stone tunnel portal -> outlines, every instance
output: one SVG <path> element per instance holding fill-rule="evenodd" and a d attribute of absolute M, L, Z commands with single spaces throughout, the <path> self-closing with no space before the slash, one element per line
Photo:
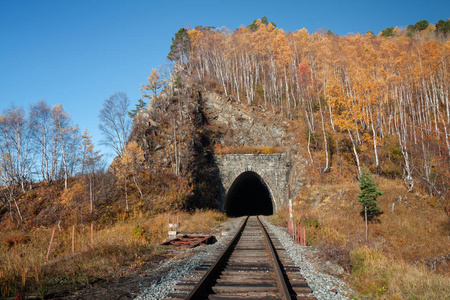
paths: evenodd
<path fill-rule="evenodd" d="M 224 209 L 228 216 L 235 217 L 247 215 L 271 215 L 274 213 L 273 200 L 269 189 L 263 179 L 256 173 L 252 171 L 247 171 L 242 173 L 235 179 L 228 192 L 225 198 Z"/>

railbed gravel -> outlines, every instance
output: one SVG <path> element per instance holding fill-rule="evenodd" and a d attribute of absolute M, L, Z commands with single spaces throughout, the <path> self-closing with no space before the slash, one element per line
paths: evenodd
<path fill-rule="evenodd" d="M 266 220 L 266 218 L 262 218 L 262 220 L 277 237 L 294 263 L 301 269 L 301 273 L 306 280 L 309 286 L 314 291 L 309 295 L 315 297 L 319 300 L 331 300 L 350 299 L 346 295 L 354 294 L 354 292 L 349 288 L 347 283 L 331 275 L 321 272 L 312 264 L 307 260 L 305 256 L 308 246 L 301 246 L 298 244 L 290 237 L 285 229 L 275 225 Z"/>
<path fill-rule="evenodd" d="M 272 224 L 263 217 L 263 221 L 277 237 L 285 248 L 292 260 L 300 269 L 309 286 L 314 291 L 308 296 L 313 296 L 320 300 L 333 300 L 348 299 L 347 295 L 354 292 L 349 288 L 345 282 L 335 277 L 322 272 L 318 271 L 316 267 L 307 260 L 304 255 L 307 247 L 301 246 L 294 242 L 284 229 Z M 188 257 L 176 260 L 172 260 L 161 263 L 162 264 L 152 271 L 152 273 L 157 273 L 163 270 L 171 269 L 169 273 L 157 280 L 149 287 L 145 289 L 141 295 L 136 298 L 136 300 L 154 300 L 166 298 L 169 293 L 176 292 L 173 288 L 180 280 L 195 270 L 195 268 L 203 263 L 209 258 L 209 254 L 220 248 L 224 248 L 226 242 L 230 240 L 226 238 L 220 238 L 215 244 L 201 247 L 204 249 Z M 235 231 L 243 218 L 239 218 L 231 221 L 229 226 L 230 232 Z"/>
<path fill-rule="evenodd" d="M 200 248 L 194 248 L 187 251 L 192 251 L 193 255 L 181 259 L 166 261 L 152 271 L 152 273 L 156 274 L 165 270 L 170 269 L 171 271 L 166 275 L 157 280 L 150 286 L 144 290 L 142 294 L 134 299 L 139 300 L 154 300 L 166 298 L 169 293 L 176 292 L 173 288 L 180 280 L 188 275 L 209 258 L 211 253 L 216 253 L 218 249 L 223 249 L 229 240 L 230 235 L 237 230 L 243 218 L 236 218 L 229 221 L 224 230 L 228 232 L 227 236 L 221 237 L 215 244 L 203 246 Z"/>

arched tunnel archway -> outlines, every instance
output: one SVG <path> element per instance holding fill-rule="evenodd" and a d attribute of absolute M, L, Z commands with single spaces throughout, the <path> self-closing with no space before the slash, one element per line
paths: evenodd
<path fill-rule="evenodd" d="M 274 212 L 274 208 L 271 193 L 262 178 L 256 173 L 252 171 L 246 171 L 238 176 L 234 181 L 229 190 L 225 198 L 224 209 L 227 215 L 233 217 L 248 215 L 272 215 Z"/>

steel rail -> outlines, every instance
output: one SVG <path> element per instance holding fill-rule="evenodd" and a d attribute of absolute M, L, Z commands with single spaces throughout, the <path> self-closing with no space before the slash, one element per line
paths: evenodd
<path fill-rule="evenodd" d="M 259 224 L 261 228 L 264 233 L 264 239 L 266 244 L 270 251 L 272 259 L 272 263 L 274 267 L 276 270 L 277 275 L 276 277 L 278 286 L 281 292 L 281 299 L 287 300 L 292 298 L 289 290 L 283 273 L 281 269 L 280 262 L 276 254 L 276 252 L 272 242 L 267 231 L 258 216 L 257 215 L 257 219 Z"/>
<path fill-rule="evenodd" d="M 216 261 L 208 270 L 198 283 L 195 286 L 191 292 L 187 296 L 185 299 L 202 299 L 202 297 L 205 293 L 207 288 L 209 287 L 211 282 L 216 279 L 217 274 L 220 270 L 223 265 L 232 253 L 234 249 L 233 247 L 239 239 L 244 229 L 249 218 L 248 215 L 243 222 L 241 226 L 233 238 L 227 246 L 221 253 L 219 257 Z"/>

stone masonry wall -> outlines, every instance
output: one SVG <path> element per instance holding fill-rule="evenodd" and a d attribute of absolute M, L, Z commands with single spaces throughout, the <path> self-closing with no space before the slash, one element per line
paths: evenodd
<path fill-rule="evenodd" d="M 285 153 L 280 153 L 278 154 L 257 155 L 251 154 L 238 154 L 216 155 L 215 159 L 219 172 L 218 176 L 219 176 L 221 184 L 221 195 L 219 201 L 219 206 L 223 208 L 226 195 L 229 189 L 237 177 L 244 172 L 248 171 L 252 171 L 258 174 L 263 180 L 269 189 L 272 197 L 275 212 L 281 209 L 287 203 L 287 192 L 289 169 Z"/>

